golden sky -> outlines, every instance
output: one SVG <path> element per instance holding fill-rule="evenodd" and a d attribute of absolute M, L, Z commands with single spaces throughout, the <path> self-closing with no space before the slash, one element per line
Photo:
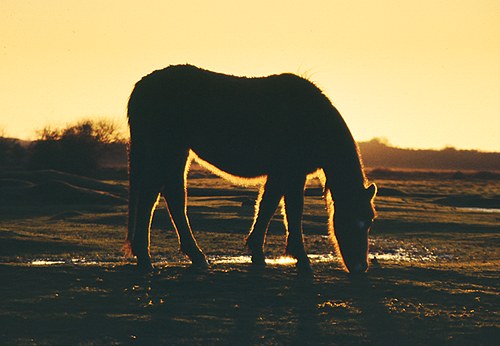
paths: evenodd
<path fill-rule="evenodd" d="M 135 82 L 148 72 L 173 64 L 188 63 L 220 72 L 250 76 L 289 72 L 305 75 L 321 87 L 342 113 L 357 140 L 385 137 L 394 145 L 415 148 L 441 148 L 452 145 L 458 148 L 500 151 L 500 0 L 431 0 L 409 1 L 393 0 L 335 1 L 331 0 L 283 1 L 264 0 L 242 1 L 152 1 L 0 0 L 0 127 L 7 136 L 32 138 L 37 130 L 49 124 L 59 126 L 84 118 L 102 116 L 125 121 L 126 103 Z"/>

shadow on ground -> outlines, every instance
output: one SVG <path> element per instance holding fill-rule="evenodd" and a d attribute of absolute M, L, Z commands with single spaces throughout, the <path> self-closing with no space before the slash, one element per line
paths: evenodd
<path fill-rule="evenodd" d="M 450 342 L 454 344 L 490 344 L 499 338 L 496 312 L 500 302 L 495 286 L 496 278 L 493 272 L 475 276 L 452 271 L 405 267 L 389 267 L 374 269 L 365 276 L 352 277 L 329 264 L 316 264 L 314 278 L 300 277 L 291 266 L 276 266 L 257 271 L 249 265 L 216 266 L 205 272 L 194 271 L 183 265 L 169 266 L 152 275 L 139 275 L 131 265 L 107 266 L 55 266 L 49 267 L 1 266 L 2 278 L 11 284 L 1 289 L 2 298 L 0 321 L 2 325 L 1 340 L 7 344 L 205 344 L 384 344 L 436 344 Z"/>

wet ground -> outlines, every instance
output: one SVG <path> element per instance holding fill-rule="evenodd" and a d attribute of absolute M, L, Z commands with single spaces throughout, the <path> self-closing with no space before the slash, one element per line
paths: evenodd
<path fill-rule="evenodd" d="M 123 182 L 98 182 L 57 175 L 58 183 L 49 184 L 68 200 L 61 204 L 54 195 L 45 203 L 34 203 L 24 196 L 0 204 L 0 343 L 5 345 L 180 344 L 276 345 L 415 344 L 494 345 L 500 337 L 499 246 L 500 215 L 499 210 L 500 183 L 496 180 L 376 180 L 381 189 L 377 202 L 379 217 L 373 228 L 370 243 L 370 269 L 366 275 L 352 276 L 343 272 L 326 235 L 324 205 L 314 185 L 308 190 L 304 220 L 306 247 L 311 259 L 314 276 L 297 274 L 293 260 L 281 257 L 284 249 L 284 232 L 278 215 L 272 223 L 266 246 L 268 265 L 263 269 L 253 268 L 242 241 L 253 217 L 252 201 L 257 188 L 239 189 L 201 173 L 191 181 L 189 214 L 198 241 L 212 263 L 206 271 L 193 270 L 178 249 L 177 238 L 170 225 L 164 207 L 157 209 L 152 236 L 152 250 L 156 271 L 146 275 L 137 272 L 131 260 L 125 260 L 120 253 L 125 231 L 126 207 L 121 201 L 125 192 Z M 29 188 L 34 194 L 50 173 L 24 178 L 28 183 L 17 183 L 18 189 Z M 7 194 L 13 199 L 18 191 L 10 179 Z"/>
<path fill-rule="evenodd" d="M 181 263 L 157 263 L 157 272 L 149 275 L 140 275 L 133 266 L 122 263 L 92 263 L 78 262 L 71 264 L 1 265 L 2 277 L 8 285 L 2 285 L 2 339 L 5 344 L 303 344 L 410 344 L 490 344 L 498 338 L 498 272 L 496 267 L 487 267 L 478 272 L 475 268 L 453 266 L 445 270 L 426 265 L 416 266 L 386 263 L 372 267 L 366 275 L 356 277 L 345 274 L 334 262 L 322 261 L 313 263 L 315 277 L 304 277 L 298 274 L 293 265 L 285 261 L 271 262 L 266 269 L 257 270 L 239 258 L 221 258 L 207 271 L 196 271 Z"/>

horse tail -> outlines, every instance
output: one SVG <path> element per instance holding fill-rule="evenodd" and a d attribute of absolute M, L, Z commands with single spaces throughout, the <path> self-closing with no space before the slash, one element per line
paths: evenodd
<path fill-rule="evenodd" d="M 141 147 L 141 141 L 136 138 L 137 127 L 136 120 L 140 112 L 140 102 L 138 102 L 141 98 L 137 96 L 138 90 L 137 84 L 130 97 L 128 104 L 128 119 L 130 134 L 130 139 L 128 148 L 129 184 L 128 215 L 127 232 L 125 242 L 122 248 L 122 251 L 125 257 L 130 257 L 134 256 L 133 247 L 132 245 L 135 237 L 136 229 L 137 205 L 138 197 L 140 186 L 140 168 L 142 165 L 141 160 L 143 159 L 144 155 L 140 153 Z"/>
<path fill-rule="evenodd" d="M 135 235 L 136 225 L 137 207 L 138 193 L 139 187 L 138 185 L 140 180 L 138 177 L 138 167 L 140 164 L 137 160 L 140 155 L 135 154 L 134 143 L 131 139 L 129 146 L 129 188 L 128 211 L 128 218 L 126 238 L 125 243 L 122 248 L 125 257 L 131 257 L 134 255 L 132 245 Z"/>

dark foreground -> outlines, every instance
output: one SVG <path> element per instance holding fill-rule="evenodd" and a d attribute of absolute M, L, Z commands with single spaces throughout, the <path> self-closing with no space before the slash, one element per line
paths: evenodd
<path fill-rule="evenodd" d="M 447 270 L 396 265 L 373 269 L 366 276 L 350 277 L 328 264 L 316 264 L 314 279 L 300 278 L 292 266 L 273 266 L 261 271 L 254 270 L 248 265 L 218 265 L 206 272 L 195 272 L 184 266 L 170 266 L 152 275 L 141 276 L 129 265 L 107 266 L 74 266 L 36 267 L 2 265 L 1 344 L 266 344 L 435 344 L 492 344 L 498 340 L 498 307 L 500 302 L 495 286 L 498 272 L 492 269 L 478 273 L 455 269 Z"/>
<path fill-rule="evenodd" d="M 500 192 L 499 181 L 383 180 L 377 181 L 383 189 L 378 200 L 379 218 L 374 227 L 371 239 L 371 267 L 367 275 L 351 276 L 342 271 L 324 233 L 324 207 L 314 190 L 308 194 L 305 218 L 306 246 L 313 263 L 314 277 L 299 275 L 292 264 L 279 258 L 284 246 L 283 228 L 274 220 L 267 242 L 268 257 L 274 260 L 263 270 L 252 268 L 243 246 L 243 237 L 250 225 L 253 212 L 251 202 L 256 190 L 239 190 L 202 175 L 193 177 L 189 211 L 198 241 L 213 263 L 207 271 L 193 271 L 178 250 L 176 237 L 167 221 L 164 208 L 157 212 L 151 248 L 158 272 L 146 275 L 138 273 L 130 262 L 123 259 L 119 252 L 124 236 L 126 190 L 122 182 L 99 182 L 44 172 L 15 180 L 5 176 L 0 197 L 0 344 L 11 345 L 123 344 L 152 345 L 202 344 L 327 345 L 363 344 L 418 345 L 438 344 L 467 345 L 491 345 L 499 341 L 500 313 L 499 273 L 500 255 L 498 204 Z"/>

